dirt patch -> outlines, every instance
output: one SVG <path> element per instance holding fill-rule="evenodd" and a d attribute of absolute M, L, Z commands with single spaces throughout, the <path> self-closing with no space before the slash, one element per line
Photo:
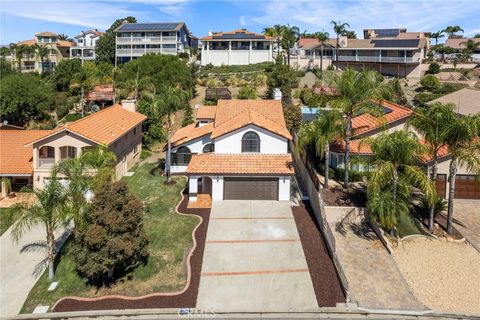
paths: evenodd
<path fill-rule="evenodd" d="M 394 258 L 399 268 L 417 299 L 430 308 L 437 311 L 453 313 L 480 314 L 480 274 L 479 270 L 480 262 L 480 253 L 466 243 L 458 243 L 435 239 L 415 238 L 402 241 L 401 245 L 396 249 Z"/>
<path fill-rule="evenodd" d="M 345 297 L 333 262 L 330 256 L 322 235 L 317 225 L 316 220 L 309 202 L 303 202 L 299 206 L 293 207 L 293 213 L 295 221 L 301 241 L 315 293 L 317 301 L 319 307 L 335 307 L 337 303 L 345 302 Z"/>
<path fill-rule="evenodd" d="M 201 216 L 203 220 L 195 232 L 195 238 L 197 242 L 197 246 L 192 254 L 190 261 L 191 267 L 191 272 L 190 285 L 184 292 L 177 294 L 167 295 L 160 293 L 156 293 L 141 297 L 113 296 L 87 299 L 85 298 L 66 298 L 59 301 L 53 308 L 53 312 L 68 312 L 73 311 L 96 310 L 129 309 L 164 308 L 179 308 L 186 307 L 191 308 L 195 307 L 197 298 L 200 279 L 201 268 L 210 213 L 210 209 L 187 209 L 188 199 L 184 191 L 182 200 L 178 208 L 179 212 L 186 214 L 196 215 Z"/>
<path fill-rule="evenodd" d="M 324 201 L 326 205 L 331 206 L 347 206 L 364 207 L 366 206 L 367 198 L 365 192 L 352 188 L 348 189 L 338 188 L 333 188 L 329 189 L 320 189 L 320 192 Z"/>

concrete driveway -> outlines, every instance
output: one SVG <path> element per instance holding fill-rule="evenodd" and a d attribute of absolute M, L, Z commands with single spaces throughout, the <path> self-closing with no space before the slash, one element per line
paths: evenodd
<path fill-rule="evenodd" d="M 37 225 L 27 232 L 24 235 L 17 243 L 12 240 L 10 232 L 11 228 L 4 233 L 0 238 L 0 317 L 7 317 L 17 315 L 20 311 L 30 291 L 45 269 L 45 264 L 46 250 L 44 246 L 35 244 L 44 243 L 46 238 L 45 231 L 45 227 L 41 225 Z M 69 232 L 62 229 L 55 232 L 57 243 L 57 248 L 61 248 Z"/>
<path fill-rule="evenodd" d="M 454 213 L 453 217 L 463 223 L 466 226 L 464 227 L 456 223 L 455 226 L 470 243 L 480 252 L 480 200 L 464 199 L 455 199 L 454 204 Z"/>
<path fill-rule="evenodd" d="M 289 202 L 265 201 L 223 201 L 213 203 L 207 235 L 197 305 L 199 309 L 214 311 L 265 311 L 304 311 L 318 309 L 315 295 L 304 254 L 290 206 Z"/>

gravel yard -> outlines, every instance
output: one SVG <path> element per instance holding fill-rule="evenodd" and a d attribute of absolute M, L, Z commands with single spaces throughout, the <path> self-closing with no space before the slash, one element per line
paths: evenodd
<path fill-rule="evenodd" d="M 422 238 L 407 239 L 396 249 L 394 257 L 400 270 L 417 298 L 428 307 L 436 311 L 456 313 L 475 314 L 480 314 L 480 253 L 467 243 L 457 243 L 440 240 L 433 240 Z"/>

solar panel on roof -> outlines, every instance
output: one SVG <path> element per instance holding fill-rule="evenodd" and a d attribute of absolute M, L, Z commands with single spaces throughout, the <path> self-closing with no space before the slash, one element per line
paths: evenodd
<path fill-rule="evenodd" d="M 177 23 L 129 23 L 123 25 L 119 27 L 118 31 L 158 31 L 175 30 L 178 25 Z"/>
<path fill-rule="evenodd" d="M 374 47 L 383 48 L 418 48 L 419 43 L 420 39 L 372 39 L 371 41 L 374 45 Z"/>
<path fill-rule="evenodd" d="M 400 31 L 399 29 L 376 29 L 374 30 L 376 35 L 382 37 L 395 37 L 399 35 Z"/>

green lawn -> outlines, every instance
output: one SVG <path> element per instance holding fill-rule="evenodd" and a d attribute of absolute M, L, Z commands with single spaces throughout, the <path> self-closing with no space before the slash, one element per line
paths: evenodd
<path fill-rule="evenodd" d="M 14 221 L 11 220 L 6 218 L 9 212 L 8 211 L 12 209 L 8 208 L 0 208 L 0 236 L 12 225 Z"/>
<path fill-rule="evenodd" d="M 413 235 L 418 234 L 420 235 L 425 234 L 424 233 L 417 224 L 418 222 L 415 220 L 409 215 L 401 214 L 398 218 L 397 225 L 397 229 L 400 237 L 402 238 L 409 235 Z"/>
<path fill-rule="evenodd" d="M 150 170 L 155 166 L 149 163 L 136 168 L 133 177 L 123 177 L 129 186 L 131 191 L 144 201 L 146 207 L 145 228 L 150 242 L 148 263 L 138 268 L 109 288 L 97 288 L 86 285 L 83 279 L 76 273 L 73 261 L 69 254 L 69 249 L 74 243 L 68 242 L 62 250 L 61 258 L 56 271 L 56 280 L 60 284 L 54 292 L 47 292 L 49 282 L 45 272 L 31 291 L 22 309 L 22 313 L 31 313 L 37 304 L 52 305 L 59 299 L 69 295 L 94 297 L 109 294 L 122 294 L 132 296 L 141 295 L 156 292 L 164 292 L 182 289 L 186 281 L 186 274 L 183 260 L 192 244 L 191 233 L 200 220 L 193 216 L 182 216 L 175 213 L 175 207 L 180 199 L 180 192 L 184 188 L 186 181 L 184 177 L 175 177 L 176 184 L 168 186 L 164 184 L 165 178 L 157 175 L 151 175 Z"/>

